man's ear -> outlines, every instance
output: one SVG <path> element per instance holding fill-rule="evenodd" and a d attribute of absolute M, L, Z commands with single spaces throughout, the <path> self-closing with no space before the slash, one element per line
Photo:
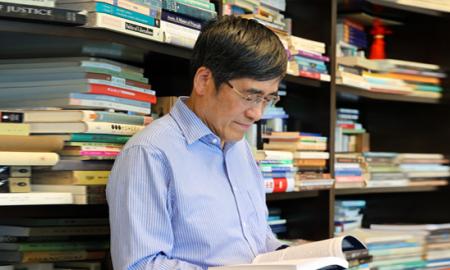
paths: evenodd
<path fill-rule="evenodd" d="M 211 70 L 207 67 L 201 66 L 202 67 L 198 68 L 194 76 L 193 81 L 193 93 L 194 91 L 196 95 L 202 96 L 206 94 L 208 89 L 214 82 Z"/>

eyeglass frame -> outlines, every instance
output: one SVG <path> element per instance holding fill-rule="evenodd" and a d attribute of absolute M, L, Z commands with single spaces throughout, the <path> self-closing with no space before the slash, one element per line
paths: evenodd
<path fill-rule="evenodd" d="M 267 96 L 263 96 L 259 94 L 253 93 L 255 94 L 248 94 L 247 96 L 242 93 L 236 88 L 228 81 L 225 81 L 226 84 L 239 96 L 246 102 L 247 102 L 249 106 L 255 107 L 263 102 L 264 107 L 265 107 L 270 104 L 270 106 L 274 106 L 280 99 L 280 96 L 276 94 L 271 94 Z M 270 96 L 274 98 L 272 100 L 268 100 L 266 99 Z"/>

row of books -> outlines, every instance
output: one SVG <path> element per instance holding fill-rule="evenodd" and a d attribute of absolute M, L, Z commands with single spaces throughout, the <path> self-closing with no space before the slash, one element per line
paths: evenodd
<path fill-rule="evenodd" d="M 0 163 L 2 179 L 6 193 L 0 194 L 1 205 L 41 204 L 106 204 L 105 189 L 113 161 L 129 138 L 153 120 L 149 116 L 152 104 L 156 102 L 155 92 L 151 87 L 141 68 L 105 59 L 81 57 L 66 57 L 62 58 L 45 58 L 0 60 L 0 86 L 2 98 L 0 102 Z"/>
<path fill-rule="evenodd" d="M 266 192 L 282 192 L 316 189 L 330 189 L 333 185 L 334 181 L 327 172 L 327 162 L 330 153 L 326 152 L 327 146 L 327 138 L 318 134 L 294 132 L 272 132 L 269 134 L 263 134 L 263 139 L 267 141 L 263 146 L 263 150 L 256 151 L 256 159 L 262 171 L 266 185 Z"/>
<path fill-rule="evenodd" d="M 103 0 L 82 1 L 78 0 L 9 0 L 3 2 L 4 8 L 0 9 L 0 17 L 28 20 L 39 20 L 48 22 L 81 25 L 88 27 L 106 29 L 155 41 L 168 43 L 180 46 L 192 48 L 200 32 L 203 23 L 218 16 L 214 4 L 204 0 L 121 0 L 117 1 Z"/>
<path fill-rule="evenodd" d="M 365 242 L 366 243 L 373 260 L 369 265 L 371 269 L 447 269 L 450 267 L 450 242 L 448 236 L 450 232 L 450 224 L 412 224 L 410 225 L 372 224 L 369 229 L 357 229 L 349 232 Z"/>
<path fill-rule="evenodd" d="M 92 269 L 100 269 L 102 260 L 106 258 L 106 256 L 109 251 L 109 227 L 107 218 L 3 218 L 0 222 L 0 264 L 15 264 L 14 269 L 47 269 L 73 267 L 78 267 Z"/>
<path fill-rule="evenodd" d="M 449 160 L 442 154 L 397 153 L 389 152 L 366 152 L 362 153 L 340 153 L 336 154 L 335 170 L 336 186 L 338 188 L 375 187 L 390 187 L 413 186 L 441 186 L 449 184 L 447 178 L 450 177 L 450 171 Z"/>
<path fill-rule="evenodd" d="M 371 60 L 356 56 L 337 57 L 338 68 L 337 75 L 337 83 L 363 89 L 374 92 L 401 95 L 415 96 L 427 98 L 438 99 L 442 97 L 443 88 L 441 84 L 446 75 L 438 65 L 421 63 L 417 62 L 390 59 L 378 60 Z"/>

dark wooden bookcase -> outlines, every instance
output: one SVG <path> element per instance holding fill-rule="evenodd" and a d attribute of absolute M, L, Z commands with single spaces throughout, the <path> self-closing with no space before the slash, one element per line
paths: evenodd
<path fill-rule="evenodd" d="M 336 21 L 338 16 L 352 12 L 364 12 L 377 16 L 383 16 L 402 21 L 404 25 L 393 28 L 394 34 L 386 38 L 388 58 L 418 61 L 440 64 L 447 72 L 450 68 L 450 54 L 447 43 L 448 30 L 450 26 L 450 16 L 438 13 L 426 14 L 391 6 L 381 8 L 375 2 L 348 1 L 354 4 L 346 7 L 335 0 L 287 0 L 286 16 L 292 18 L 293 35 L 324 42 L 330 59 L 329 69 L 332 79 L 330 83 L 290 76 L 286 76 L 287 96 L 280 101 L 290 116 L 288 123 L 289 129 L 310 132 L 317 132 L 328 136 L 330 155 L 329 170 L 333 174 L 334 134 L 337 107 L 360 108 L 363 125 L 371 133 L 371 150 L 376 151 L 410 152 L 427 153 L 432 152 L 450 154 L 450 106 L 447 95 L 441 100 L 432 100 L 424 98 L 372 93 L 355 88 L 335 84 Z M 188 49 L 142 39 L 105 30 L 0 19 L 0 59 L 8 58 L 88 55 L 111 58 L 144 67 L 151 83 L 159 96 L 186 95 L 190 92 L 189 59 L 192 52 Z M 336 198 L 366 199 L 368 203 L 364 224 L 375 222 L 450 222 L 450 190 L 446 187 L 409 187 L 403 188 L 351 189 L 309 191 L 267 195 L 268 206 L 281 207 L 284 218 L 288 218 L 288 232 L 285 236 L 291 238 L 302 238 L 316 240 L 332 237 L 334 229 L 334 202 Z M 0 216 L 57 217 L 86 215 L 107 216 L 107 206 L 0 206 Z M 448 79 L 445 84 L 446 91 L 450 92 Z"/>

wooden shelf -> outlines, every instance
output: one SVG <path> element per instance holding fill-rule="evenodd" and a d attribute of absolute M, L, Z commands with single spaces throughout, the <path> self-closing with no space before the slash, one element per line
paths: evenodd
<path fill-rule="evenodd" d="M 338 98 L 345 99 L 355 100 L 356 101 L 362 98 L 377 100 L 393 101 L 400 102 L 412 102 L 419 103 L 438 104 L 443 103 L 442 99 L 436 99 L 420 97 L 412 96 L 391 94 L 371 92 L 367 90 L 341 85 L 336 85 L 336 89 Z"/>
<path fill-rule="evenodd" d="M 359 195 L 365 194 L 388 193 L 402 193 L 407 192 L 405 193 L 414 192 L 429 192 L 436 191 L 447 186 L 407 186 L 405 187 L 387 187 L 365 188 L 357 188 L 339 189 L 335 189 L 335 195 L 339 196 L 340 195 Z"/>
<path fill-rule="evenodd" d="M 443 12 L 436 10 L 422 8 L 413 6 L 403 5 L 384 0 L 369 0 L 365 1 L 353 0 L 338 4 L 339 14 L 344 15 L 354 13 L 366 13 L 373 16 L 385 19 L 403 22 L 418 22 L 430 19 L 445 19 L 449 17 L 448 13 Z"/>
<path fill-rule="evenodd" d="M 331 191 L 328 189 L 325 189 L 321 190 L 309 190 L 296 192 L 292 192 L 272 193 L 266 194 L 266 201 L 268 202 L 272 201 L 285 200 L 293 199 L 306 198 L 310 198 L 319 196 L 320 192 L 323 191 Z"/>
<path fill-rule="evenodd" d="M 329 85 L 329 82 L 325 82 L 318 80 L 312 79 L 296 76 L 290 75 L 286 75 L 286 76 L 284 79 L 285 82 L 301 85 L 303 85 L 313 87 L 321 87 L 325 85 Z"/>
<path fill-rule="evenodd" d="M 54 24 L 49 24 L 37 22 L 11 21 L 13 20 L 0 19 L 0 33 L 14 33 L 44 36 L 51 37 L 62 37 L 79 39 L 109 43 L 116 43 L 133 48 L 142 50 L 145 52 L 153 52 L 178 57 L 186 59 L 190 59 L 191 53 L 191 49 L 176 46 L 165 43 L 158 42 L 116 32 L 104 29 L 97 29 Z"/>

